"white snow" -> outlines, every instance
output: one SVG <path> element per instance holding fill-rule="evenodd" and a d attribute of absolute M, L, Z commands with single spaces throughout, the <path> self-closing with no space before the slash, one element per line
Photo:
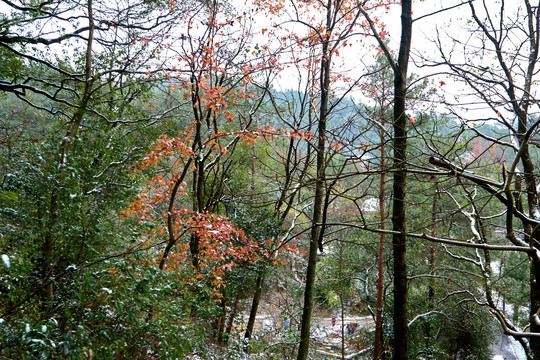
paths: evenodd
<path fill-rule="evenodd" d="M 536 206 L 533 211 L 533 215 L 534 219 L 539 220 L 540 220 L 540 212 Z"/>
<path fill-rule="evenodd" d="M 8 255 L 4 254 L 2 256 L 2 260 L 7 268 L 9 269 L 11 264 L 10 263 L 10 259 Z"/>
<path fill-rule="evenodd" d="M 494 261 L 493 260 L 490 264 L 491 270 L 494 276 L 499 276 L 501 262 L 498 260 Z"/>
<path fill-rule="evenodd" d="M 379 202 L 377 198 L 373 197 L 365 200 L 362 205 L 362 211 L 367 212 L 375 212 L 378 210 Z"/>

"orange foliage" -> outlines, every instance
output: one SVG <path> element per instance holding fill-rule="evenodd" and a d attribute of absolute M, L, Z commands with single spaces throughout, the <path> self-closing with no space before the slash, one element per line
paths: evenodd
<path fill-rule="evenodd" d="M 144 227 L 139 246 L 152 247 L 167 246 L 167 254 L 163 250 L 147 261 L 155 265 L 167 255 L 164 270 L 185 272 L 191 276 L 189 283 L 204 282 L 217 289 L 223 286 L 223 275 L 240 264 L 250 264 L 262 258 L 272 258 L 275 263 L 282 263 L 282 259 L 273 256 L 279 252 L 298 252 L 293 243 L 281 244 L 271 240 L 259 242 L 248 236 L 224 215 L 213 213 L 207 209 L 187 209 L 188 204 L 194 203 L 189 174 L 193 170 L 207 171 L 206 167 L 228 156 L 236 143 L 253 144 L 259 141 L 269 142 L 282 138 L 315 143 L 318 139 L 313 133 L 297 129 L 285 129 L 269 125 L 252 128 L 245 113 L 246 105 L 251 104 L 256 97 L 252 84 L 257 75 L 264 71 L 281 68 L 277 58 L 267 46 L 249 48 L 245 31 L 232 31 L 233 27 L 242 22 L 242 17 L 228 18 L 215 6 L 209 13 L 201 13 L 198 23 L 192 16 L 186 25 L 190 30 L 203 23 L 206 28 L 191 32 L 199 35 L 182 36 L 177 66 L 167 73 L 166 78 L 172 89 L 178 89 L 183 99 L 191 103 L 193 114 L 192 123 L 176 136 L 161 135 L 138 165 L 136 171 L 160 169 L 122 214 L 127 217 L 135 217 L 141 222 L 152 222 L 154 227 Z M 321 7 L 321 2 L 308 0 L 295 2 L 312 21 L 310 30 L 303 34 L 288 33 L 284 38 L 284 46 L 291 41 L 301 46 L 313 46 L 339 38 L 343 45 L 349 45 L 345 39 L 350 30 L 345 23 L 354 19 L 356 2 L 349 0 L 340 3 L 338 14 L 345 24 L 337 31 L 327 31 L 322 19 L 316 19 L 317 9 Z M 307 71 L 315 71 L 321 62 L 341 55 L 337 46 L 322 58 L 306 57 L 305 62 Z M 286 7 L 285 1 L 257 0 L 258 5 L 266 9 L 270 14 L 278 16 Z M 328 150 L 338 152 L 351 145 L 336 136 L 327 136 Z M 237 54 L 241 59 L 236 63 L 230 59 L 236 43 L 245 45 Z M 262 29 L 262 35 L 276 37 L 277 25 L 272 29 Z M 332 81 L 349 81 L 344 75 L 332 75 Z M 190 247 L 191 239 L 197 239 L 197 250 L 195 255 Z M 198 268 L 193 265 L 193 256 L 198 257 Z M 367 26 L 359 22 L 360 29 Z"/>
<path fill-rule="evenodd" d="M 193 139 L 194 123 L 176 137 L 160 136 L 152 146 L 150 151 L 139 164 L 136 171 L 140 171 L 150 167 L 155 167 L 162 163 L 171 164 L 173 169 L 184 169 L 164 175 L 157 175 L 151 178 L 145 187 L 123 213 L 123 217 L 137 217 L 140 223 L 149 221 L 158 222 L 157 226 L 145 231 L 139 246 L 150 247 L 167 235 L 167 219 L 170 215 L 174 220 L 174 231 L 181 239 L 176 243 L 168 257 L 164 270 L 173 271 L 181 271 L 187 267 L 194 271 L 188 271 L 194 274 L 189 282 L 207 281 L 215 288 L 223 286 L 223 275 L 239 264 L 250 264 L 261 258 L 272 258 L 276 252 L 300 252 L 293 243 L 281 244 L 271 239 L 261 243 L 248 236 L 225 216 L 206 212 L 198 212 L 181 207 L 170 212 L 166 211 L 163 206 L 171 200 L 171 193 L 175 183 L 180 179 L 188 164 L 195 158 L 195 153 Z M 316 141 L 315 136 L 309 132 L 294 130 L 287 130 L 270 125 L 251 130 L 244 129 L 218 132 L 210 135 L 204 144 L 204 148 L 223 154 L 227 150 L 219 141 L 225 139 L 229 141 L 235 138 L 248 145 L 259 140 L 270 142 L 278 138 L 292 138 L 301 141 Z M 190 263 L 191 255 L 189 245 L 190 236 L 198 238 L 200 269 L 194 269 Z M 188 192 L 186 183 L 182 182 L 177 193 L 187 199 Z M 147 260 L 155 266 L 164 253 L 159 252 L 154 259 Z M 273 258 L 273 263 L 278 264 L 284 261 L 279 258 Z M 339 151 L 339 145 L 334 143 L 334 147 Z M 186 168 L 191 169 L 193 165 Z"/>

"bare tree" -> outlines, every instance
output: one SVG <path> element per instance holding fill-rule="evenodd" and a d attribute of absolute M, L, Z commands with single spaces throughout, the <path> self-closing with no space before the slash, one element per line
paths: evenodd
<path fill-rule="evenodd" d="M 447 104 L 455 119 L 461 122 L 463 132 L 460 137 L 469 139 L 470 151 L 459 158 L 454 158 L 448 153 L 439 153 L 434 149 L 430 162 L 439 169 L 446 169 L 439 176 L 447 175 L 456 176 L 463 180 L 463 192 L 467 194 L 469 210 L 465 211 L 465 205 L 455 198 L 455 203 L 461 213 L 469 219 L 475 244 L 494 244 L 485 232 L 500 223 L 507 242 L 506 249 L 527 252 L 531 264 L 529 323 L 525 328 L 520 328 L 506 317 L 492 296 L 492 274 L 489 267 L 491 257 L 487 249 L 481 258 L 476 261 L 484 278 L 486 301 L 478 301 L 488 307 L 501 324 L 506 334 L 513 335 L 524 346 L 530 358 L 540 359 L 540 323 L 537 318 L 540 307 L 540 293 L 538 282 L 540 275 L 540 259 L 537 251 L 540 247 L 538 227 L 540 223 L 539 206 L 537 155 L 538 114 L 534 110 L 537 101 L 535 87 L 540 36 L 540 23 L 539 4 L 534 5 L 528 0 L 513 3 L 501 2 L 497 8 L 487 1 L 469 2 L 470 22 L 460 37 L 453 34 L 439 34 L 436 40 L 441 60 L 429 62 L 429 66 L 444 65 L 450 75 L 464 87 L 465 91 Z M 476 195 L 477 188 L 484 196 Z M 468 114 L 464 109 L 472 109 Z"/>

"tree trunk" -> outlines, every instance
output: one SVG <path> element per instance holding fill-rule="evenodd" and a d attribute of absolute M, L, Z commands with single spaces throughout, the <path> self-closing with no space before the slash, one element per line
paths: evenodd
<path fill-rule="evenodd" d="M 431 230 L 431 235 L 436 236 L 437 204 L 438 193 L 436 192 L 433 197 L 432 210 L 432 215 L 431 219 L 432 223 Z M 429 282 L 428 297 L 428 306 L 429 310 L 433 310 L 435 305 L 435 298 L 434 279 L 430 278 Z M 429 254 L 428 258 L 429 264 L 429 274 L 434 276 L 435 270 L 435 249 L 432 244 L 429 248 Z M 437 191 L 437 182 L 436 184 L 435 176 L 432 176 L 431 178 L 433 189 Z"/>
<path fill-rule="evenodd" d="M 412 19 L 412 0 L 403 0 L 401 17 L 402 25 L 402 30 L 397 68 L 394 75 L 394 137 L 393 141 L 394 155 L 394 176 L 393 191 L 394 195 L 392 221 L 394 234 L 393 239 L 394 273 L 394 360 L 408 359 L 408 294 L 407 271 L 406 240 L 406 207 L 405 203 L 406 193 L 406 177 L 407 117 L 405 113 L 405 105 L 407 85 L 406 80 L 411 41 Z"/>
<path fill-rule="evenodd" d="M 228 336 L 229 334 L 230 336 L 238 308 L 239 298 L 239 294 L 237 294 L 235 298 L 234 302 L 232 306 L 227 325 L 225 332 Z"/>
<path fill-rule="evenodd" d="M 385 223 L 386 219 L 385 214 L 384 193 L 385 189 L 385 174 L 384 159 L 385 155 L 384 142 L 384 107 L 382 107 L 382 115 L 381 113 L 382 126 L 380 130 L 380 154 L 380 168 L 381 176 L 380 174 L 379 192 L 378 196 L 379 200 L 379 212 L 382 232 L 380 234 L 379 244 L 378 263 L 377 295 L 376 306 L 376 323 L 373 359 L 376 360 L 380 358 L 382 343 L 382 326 L 383 304 L 384 280 L 384 267 Z"/>
<path fill-rule="evenodd" d="M 326 122 L 328 103 L 328 94 L 330 83 L 330 56 L 328 53 L 328 43 L 326 40 L 323 44 L 321 62 L 321 100 L 320 115 L 318 125 L 318 134 L 315 194 L 313 206 L 312 225 L 310 236 L 310 245 L 308 259 L 304 297 L 304 304 L 301 322 L 300 335 L 300 341 L 297 360 L 306 360 L 309 353 L 309 346 L 311 322 L 313 308 L 314 288 L 316 273 L 317 253 L 319 248 L 322 252 L 322 238 L 324 231 L 324 226 L 321 226 L 323 205 L 325 181 L 326 180 L 325 173 L 326 169 L 325 164 Z M 331 0 L 328 0 L 328 13 L 330 13 Z"/>
<path fill-rule="evenodd" d="M 310 241 L 304 298 L 304 304 L 300 329 L 300 341 L 297 360 L 304 360 L 308 359 L 311 322 L 313 308 L 314 288 L 316 273 L 317 253 L 318 249 L 322 251 L 322 240 L 324 232 L 324 225 L 321 224 L 323 207 L 324 192 L 326 180 L 325 174 L 326 170 L 325 161 L 326 125 L 329 98 L 330 76 L 331 53 L 329 53 L 329 44 L 328 40 L 329 34 L 326 34 L 325 40 L 322 44 L 321 69 L 320 80 L 321 97 L 318 127 L 318 134 L 315 191 L 313 206 L 312 225 L 310 235 Z M 327 5 L 327 27 L 331 23 L 332 5 L 332 0 L 328 0 Z"/>
<path fill-rule="evenodd" d="M 215 336 L 217 344 L 223 344 L 223 336 L 225 328 L 226 319 L 227 313 L 227 305 L 226 307 L 227 302 L 225 298 L 224 297 L 221 301 L 221 303 L 222 313 L 219 319 L 216 323 L 216 332 Z"/>
<path fill-rule="evenodd" d="M 529 140 L 523 138 L 527 130 L 527 111 L 517 111 L 519 120 L 518 129 L 518 139 L 520 146 L 523 150 L 521 153 L 521 162 L 524 170 L 523 175 L 524 184 L 526 189 L 529 214 L 530 218 L 535 218 L 539 207 L 536 181 L 534 176 L 535 172 L 535 168 L 529 150 L 529 145 L 525 142 Z M 534 317 L 540 309 L 540 287 L 538 283 L 540 280 L 540 260 L 536 254 L 531 257 L 530 269 L 530 307 L 529 311 L 530 315 L 531 332 L 540 333 L 540 325 L 536 323 Z M 530 243 L 531 248 L 539 249 L 538 242 L 540 238 L 540 233 L 537 229 L 533 229 L 531 225 L 525 223 L 524 227 Z M 529 340 L 530 351 L 533 359 L 540 359 L 540 337 L 533 336 Z"/>
<path fill-rule="evenodd" d="M 264 280 L 264 276 L 263 271 L 265 271 L 261 269 L 258 274 L 255 291 L 250 312 L 250 316 L 248 322 L 245 334 L 245 339 L 250 339 L 252 335 L 255 321 L 257 312 L 261 297 Z"/>
<path fill-rule="evenodd" d="M 540 307 L 540 289 L 536 279 L 540 279 L 540 261 L 533 256 L 531 263 L 531 279 L 530 286 L 531 284 L 530 297 L 530 322 L 531 326 L 530 331 L 536 333 L 540 333 L 540 326 L 533 317 L 539 311 Z M 540 337 L 533 336 L 529 340 L 531 357 L 536 360 L 540 359 Z"/>
<path fill-rule="evenodd" d="M 312 226 L 310 241 L 310 246 L 308 260 L 304 298 L 304 304 L 301 322 L 300 335 L 300 342 L 297 360 L 306 360 L 309 353 L 309 345 L 311 321 L 313 308 L 314 290 L 315 275 L 317 258 L 319 234 L 320 230 L 318 226 Z M 322 207 L 320 203 L 319 207 L 315 206 L 314 208 L 320 211 Z M 316 223 L 314 218 L 313 223 Z"/>
<path fill-rule="evenodd" d="M 341 344 L 341 360 L 345 360 L 345 343 L 344 322 L 345 307 L 344 303 L 343 278 L 343 250 L 344 244 L 340 243 L 339 246 L 340 246 L 339 251 L 340 260 L 339 265 L 339 289 L 340 309 L 341 313 L 340 314 L 341 320 L 342 326 L 341 324 L 342 329 Z"/>
<path fill-rule="evenodd" d="M 50 219 L 48 229 L 45 235 L 42 250 L 42 256 L 41 275 L 42 285 L 41 296 L 43 303 L 43 307 L 44 313 L 53 297 L 54 290 L 53 255 L 56 227 L 58 223 L 60 208 L 60 201 L 61 175 L 59 172 L 56 177 L 56 186 L 52 191 L 50 205 Z M 85 78 L 84 89 L 79 106 L 75 111 L 72 117 L 66 134 L 60 146 L 58 171 L 61 172 L 66 161 L 71 140 L 75 138 L 82 121 L 90 99 L 93 82 L 92 77 L 92 49 L 94 34 L 94 24 L 92 4 L 92 0 L 88 0 L 87 7 L 89 28 L 85 58 Z"/>

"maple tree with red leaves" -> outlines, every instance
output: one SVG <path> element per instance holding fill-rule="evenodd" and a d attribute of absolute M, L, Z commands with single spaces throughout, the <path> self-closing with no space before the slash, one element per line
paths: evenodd
<path fill-rule="evenodd" d="M 256 52 L 252 57 L 246 57 L 243 50 L 249 43 L 242 26 L 239 30 L 233 27 L 242 19 L 228 19 L 216 3 L 208 10 L 202 9 L 199 13 L 190 15 L 188 23 L 188 35 L 182 37 L 181 45 L 176 49 L 179 66 L 166 74 L 170 87 L 180 92 L 183 99 L 191 104 L 191 121 L 186 128 L 173 137 L 161 135 L 134 171 L 143 171 L 147 169 L 166 169 L 165 175 L 154 175 L 123 214 L 136 217 L 143 221 L 153 221 L 159 223 L 142 236 L 140 246 L 164 245 L 155 262 L 162 270 L 177 270 L 190 266 L 195 274 L 193 280 L 207 279 L 215 289 L 223 286 L 223 273 L 242 263 L 252 263 L 261 258 L 271 258 L 275 250 L 295 250 L 294 243 L 274 244 L 271 240 L 263 243 L 255 241 L 223 214 L 224 206 L 222 199 L 225 193 L 224 185 L 229 171 L 237 162 L 234 152 L 241 144 L 248 145 L 260 140 L 271 141 L 280 136 L 307 138 L 305 132 L 287 132 L 280 128 L 276 129 L 271 125 L 252 128 L 254 120 L 252 115 L 261 104 L 267 90 L 257 91 L 253 78 L 266 71 L 271 71 L 278 63 L 269 51 Z"/>

